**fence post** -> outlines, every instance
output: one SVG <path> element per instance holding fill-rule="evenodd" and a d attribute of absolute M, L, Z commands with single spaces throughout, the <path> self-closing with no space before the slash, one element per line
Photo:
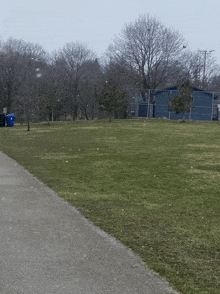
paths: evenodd
<path fill-rule="evenodd" d="M 213 110 L 214 106 L 214 91 L 212 94 L 212 109 L 211 118 L 211 122 L 213 119 L 213 112 L 214 108 Z"/>
<path fill-rule="evenodd" d="M 150 100 L 150 88 L 148 91 L 148 105 L 147 118 L 149 118 L 149 114 Z"/>
<path fill-rule="evenodd" d="M 169 110 L 169 120 L 170 120 L 170 116 L 171 116 L 171 111 Z M 170 91 L 170 95 L 172 97 L 172 90 Z M 168 99 L 169 99 L 169 94 L 168 94 Z M 168 109 L 170 109 L 168 108 Z"/>

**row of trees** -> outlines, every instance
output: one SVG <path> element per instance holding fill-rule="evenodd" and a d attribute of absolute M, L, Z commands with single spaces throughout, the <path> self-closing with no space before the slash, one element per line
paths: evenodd
<path fill-rule="evenodd" d="M 92 118 L 102 115 L 113 115 L 125 118 L 128 114 L 129 101 L 132 97 L 131 90 L 141 93 L 146 89 L 160 89 L 175 85 L 179 82 L 190 81 L 191 85 L 211 91 L 220 91 L 220 67 L 209 54 L 204 61 L 204 55 L 199 52 L 192 52 L 185 48 L 185 41 L 179 32 L 172 29 L 167 28 L 154 17 L 143 15 L 132 23 L 125 25 L 121 32 L 109 47 L 102 58 L 98 58 L 93 51 L 89 49 L 87 45 L 75 42 L 67 44 L 61 49 L 50 55 L 39 45 L 25 42 L 21 40 L 11 39 L 0 43 L 0 109 L 7 107 L 9 112 L 14 112 L 19 120 L 56 120 L 69 117 L 75 120 L 77 117 Z"/>

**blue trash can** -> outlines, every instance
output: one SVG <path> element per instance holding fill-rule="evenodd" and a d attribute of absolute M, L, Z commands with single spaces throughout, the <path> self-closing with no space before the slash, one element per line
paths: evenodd
<path fill-rule="evenodd" d="M 13 114 L 9 114 L 6 116 L 7 126 L 10 127 L 14 127 L 14 125 L 15 115 Z"/>

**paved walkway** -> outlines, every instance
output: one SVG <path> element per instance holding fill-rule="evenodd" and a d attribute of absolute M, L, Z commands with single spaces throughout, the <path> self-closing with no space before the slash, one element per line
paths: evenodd
<path fill-rule="evenodd" d="M 53 191 L 46 187 L 37 179 L 30 174 L 22 167 L 0 151 L 0 200 L 1 242 L 0 246 L 1 260 L 1 272 L 0 279 L 1 283 L 0 294 L 50 294 L 103 294 L 107 293 L 116 294 L 130 293 L 135 294 L 175 294 L 162 279 L 146 269 L 139 258 L 119 242 L 95 226 L 82 216 L 77 210 L 57 196 Z"/>

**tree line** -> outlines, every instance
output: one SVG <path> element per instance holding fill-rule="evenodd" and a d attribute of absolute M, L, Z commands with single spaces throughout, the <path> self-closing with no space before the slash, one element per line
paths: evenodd
<path fill-rule="evenodd" d="M 121 32 L 108 47 L 104 55 L 100 58 L 85 44 L 77 42 L 68 43 L 63 48 L 48 54 L 41 45 L 10 38 L 6 41 L 0 40 L 0 109 L 7 107 L 9 113 L 14 112 L 19 122 L 47 120 L 74 119 L 80 118 L 93 119 L 97 117 L 112 116 L 125 119 L 129 114 L 129 101 L 132 97 L 132 93 L 136 92 L 141 94 L 147 89 L 163 89 L 188 80 L 192 86 L 209 91 L 220 91 L 220 67 L 210 55 L 205 55 L 198 51 L 194 52 L 187 49 L 185 41 L 180 33 L 163 25 L 154 17 L 147 15 L 142 15 L 132 23 L 125 25 Z"/>

